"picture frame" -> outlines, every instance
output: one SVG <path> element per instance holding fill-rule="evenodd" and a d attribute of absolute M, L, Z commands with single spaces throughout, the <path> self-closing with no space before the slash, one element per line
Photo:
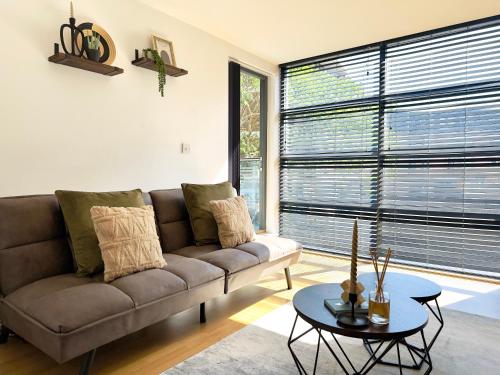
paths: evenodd
<path fill-rule="evenodd" d="M 172 42 L 164 38 L 154 34 L 152 36 L 152 43 L 153 49 L 155 49 L 163 60 L 165 64 L 175 66 L 177 66 L 176 63 L 174 51 Z"/>

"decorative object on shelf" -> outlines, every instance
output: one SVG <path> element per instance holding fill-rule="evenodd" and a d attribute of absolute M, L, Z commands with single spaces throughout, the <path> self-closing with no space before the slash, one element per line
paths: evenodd
<path fill-rule="evenodd" d="M 173 47 L 173 43 L 167 40 L 156 35 L 152 35 L 152 43 L 153 49 L 157 51 L 160 56 L 165 64 L 169 65 L 176 66 L 176 62 Z"/>
<path fill-rule="evenodd" d="M 147 59 L 148 57 L 148 52 L 150 55 L 154 62 L 158 72 L 158 88 L 160 93 L 163 98 L 164 94 L 164 88 L 166 81 L 165 65 L 164 62 L 158 52 L 154 49 L 149 48 L 147 49 L 143 49 L 144 55 Z"/>
<path fill-rule="evenodd" d="M 76 21 L 74 17 L 74 11 L 73 4 L 74 3 L 70 2 L 70 13 L 69 24 L 62 24 L 60 27 L 60 40 L 62 48 L 66 54 L 68 54 L 80 57 L 83 55 L 83 49 L 77 46 L 77 38 L 79 35 L 82 39 L 84 35 L 81 29 L 76 26 Z M 66 43 L 64 36 L 65 29 L 69 29 L 69 39 L 71 44 L 69 49 Z M 54 48 L 58 50 L 58 45 Z"/>
<path fill-rule="evenodd" d="M 365 288 L 362 284 L 357 282 L 357 265 L 358 243 L 358 222 L 356 218 L 353 227 L 352 244 L 351 267 L 350 279 L 343 282 L 341 285 L 344 290 L 342 296 L 346 295 L 347 283 L 349 286 L 348 300 L 351 305 L 351 311 L 343 314 L 338 314 L 337 322 L 348 326 L 361 327 L 368 325 L 368 320 L 366 316 L 355 312 L 355 305 L 361 305 L 364 299 L 361 293 Z M 357 291 L 361 290 L 361 292 Z"/>
<path fill-rule="evenodd" d="M 86 23 L 76 26 L 76 21 L 74 17 L 74 11 L 73 4 L 71 1 L 69 24 L 63 24 L 60 28 L 60 36 L 62 48 L 65 53 L 60 52 L 58 43 L 54 43 L 54 54 L 48 58 L 49 62 L 89 71 L 109 76 L 113 76 L 124 72 L 123 69 L 110 65 L 114 60 L 116 54 L 114 45 L 110 37 L 103 29 L 96 25 L 91 23 Z M 67 28 L 69 31 L 71 46 L 67 45 L 67 39 L 64 38 Z M 83 57 L 84 51 L 87 58 Z"/>
<path fill-rule="evenodd" d="M 382 272 L 379 272 L 378 263 L 379 256 L 377 251 L 375 250 L 370 251 L 372 262 L 374 266 L 377 280 L 375 290 L 369 292 L 369 305 L 368 318 L 372 323 L 382 325 L 389 323 L 390 313 L 390 296 L 388 292 L 384 292 L 383 287 L 387 268 L 393 251 L 389 248 L 385 257 L 384 263 L 382 268 Z"/>
<path fill-rule="evenodd" d="M 116 55 L 116 51 L 114 43 L 112 39 L 108 33 L 100 26 L 90 22 L 86 22 L 79 25 L 78 27 L 82 32 L 82 36 L 77 38 L 77 44 L 80 49 L 87 50 L 87 36 L 99 36 L 99 49 L 100 57 L 98 62 L 105 64 L 110 65 L 114 62 Z"/>
<path fill-rule="evenodd" d="M 85 36 L 85 41 L 84 45 L 85 47 L 85 52 L 88 58 L 93 61 L 99 62 L 100 56 L 100 49 L 99 51 L 100 43 L 100 35 L 94 31 L 92 31 L 92 35 L 89 35 Z"/>

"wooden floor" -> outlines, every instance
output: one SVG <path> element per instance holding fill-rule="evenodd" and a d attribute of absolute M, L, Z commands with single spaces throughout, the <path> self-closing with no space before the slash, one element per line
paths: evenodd
<path fill-rule="evenodd" d="M 349 270 L 349 262 L 345 259 L 305 253 L 300 264 L 291 267 L 294 286 L 292 291 L 287 290 L 284 275 L 278 274 L 254 285 L 243 288 L 226 296 L 222 296 L 207 303 L 207 323 L 201 326 L 198 321 L 198 307 L 178 314 L 162 322 L 109 344 L 98 350 L 91 375 L 104 374 L 152 374 L 156 375 L 197 353 L 291 300 L 295 292 L 301 288 L 321 282 L 340 282 L 347 278 Z M 444 289 L 440 302 L 442 306 L 467 311 L 469 305 L 474 307 L 478 313 L 475 299 L 484 297 L 492 301 L 491 306 L 485 305 L 483 315 L 500 318 L 500 286 L 496 283 L 478 281 L 401 269 L 397 272 L 416 273 L 432 279 L 442 285 Z M 81 357 L 60 366 L 31 345 L 15 337 L 10 339 L 8 345 L 0 345 L 0 374 L 20 375 L 25 374 L 49 375 L 56 374 L 77 374 L 81 361 Z M 359 268 L 360 272 L 371 272 L 371 264 L 362 264 Z"/>

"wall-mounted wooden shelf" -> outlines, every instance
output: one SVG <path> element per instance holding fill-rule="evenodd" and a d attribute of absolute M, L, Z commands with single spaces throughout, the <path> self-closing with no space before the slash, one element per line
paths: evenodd
<path fill-rule="evenodd" d="M 133 60 L 132 63 L 133 65 L 147 69 L 152 70 L 157 72 L 158 70 L 155 64 L 153 59 L 143 57 Z M 173 77 L 177 77 L 182 76 L 188 74 L 188 71 L 168 64 L 164 64 L 165 66 L 165 70 L 166 74 Z"/>
<path fill-rule="evenodd" d="M 112 76 L 123 73 L 125 71 L 121 68 L 104 64 L 80 57 L 63 53 L 56 53 L 47 59 L 54 63 L 68 66 L 101 74 L 108 76 Z"/>

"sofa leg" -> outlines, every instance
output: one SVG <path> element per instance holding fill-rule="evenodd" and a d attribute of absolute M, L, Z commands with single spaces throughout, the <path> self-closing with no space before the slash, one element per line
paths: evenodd
<path fill-rule="evenodd" d="M 12 331 L 5 326 L 6 325 L 1 325 L 0 328 L 0 344 L 4 344 L 8 342 L 8 339 L 11 332 Z"/>
<path fill-rule="evenodd" d="M 200 323 L 206 323 L 206 306 L 205 302 L 204 302 L 200 304 Z"/>
<path fill-rule="evenodd" d="M 291 290 L 293 288 L 292 283 L 289 267 L 287 267 L 284 269 L 287 283 L 288 290 Z"/>
<path fill-rule="evenodd" d="M 92 364 L 96 353 L 96 349 L 93 349 L 86 354 L 82 364 L 81 363 L 80 371 L 80 375 L 89 375 Z"/>
<path fill-rule="evenodd" d="M 225 273 L 224 290 L 224 294 L 228 294 L 228 286 L 229 288 L 228 282 L 229 284 L 228 272 Z"/>

